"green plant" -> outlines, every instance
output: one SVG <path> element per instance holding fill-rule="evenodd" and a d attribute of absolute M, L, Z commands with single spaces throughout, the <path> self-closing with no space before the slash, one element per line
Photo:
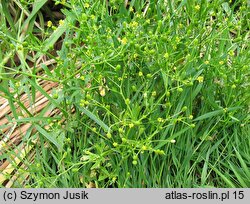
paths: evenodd
<path fill-rule="evenodd" d="M 38 131 L 30 139 L 39 138 L 36 148 L 35 162 L 29 168 L 30 180 L 28 185 L 32 187 L 87 187 L 92 183 L 98 187 L 249 187 L 249 115 L 249 46 L 247 42 L 249 38 L 248 6 L 246 1 L 238 1 L 231 3 L 220 1 L 156 1 L 132 1 L 126 6 L 123 1 L 110 1 L 108 5 L 106 1 L 78 1 L 70 0 L 63 3 L 65 7 L 62 11 L 66 17 L 53 32 L 51 21 L 42 30 L 43 34 L 47 28 L 52 34 L 41 41 L 32 32 L 22 43 L 29 42 L 28 50 L 37 51 L 37 59 L 41 53 L 56 61 L 53 71 L 41 64 L 42 75 L 37 74 L 36 68 L 27 66 L 25 60 L 21 60 L 21 67 L 26 67 L 23 71 L 13 70 L 13 74 L 19 74 L 18 78 L 13 79 L 20 83 L 26 93 L 34 100 L 36 90 L 40 92 L 50 101 L 46 109 L 58 108 L 62 113 L 56 118 L 44 118 L 45 110 L 38 116 L 29 115 L 32 126 Z M 39 78 L 44 80 L 53 81 L 59 84 L 50 95 L 44 91 L 38 83 Z M 62 35 L 64 40 L 55 57 L 49 52 Z M 10 73 L 2 71 L 2 78 L 5 87 L 15 83 L 6 84 Z M 13 121 L 18 121 L 19 113 L 16 112 L 16 107 L 12 104 Z M 16 100 L 9 94 L 9 101 Z M 4 98 L 8 95 L 7 91 L 3 91 Z"/>

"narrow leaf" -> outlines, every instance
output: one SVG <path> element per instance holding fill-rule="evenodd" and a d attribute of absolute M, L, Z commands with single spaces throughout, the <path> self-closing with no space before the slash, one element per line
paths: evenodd
<path fill-rule="evenodd" d="M 110 130 L 109 129 L 109 127 L 95 115 L 91 112 L 88 110 L 84 108 L 81 108 L 81 109 L 83 112 L 84 113 L 90 118 L 93 120 L 99 125 L 106 131 Z"/>
<path fill-rule="evenodd" d="M 196 121 L 203 120 L 209 118 L 219 115 L 223 113 L 223 110 L 218 110 L 210 112 L 198 117 L 195 119 L 193 120 Z"/>
<path fill-rule="evenodd" d="M 35 126 L 38 132 L 39 132 L 52 143 L 59 149 L 63 148 L 62 147 L 53 135 L 54 134 L 49 133 L 40 126 L 36 124 Z"/>

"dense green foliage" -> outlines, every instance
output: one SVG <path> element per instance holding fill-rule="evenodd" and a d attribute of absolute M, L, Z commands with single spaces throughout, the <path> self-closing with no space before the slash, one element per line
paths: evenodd
<path fill-rule="evenodd" d="M 6 10 L 1 17 L 1 76 L 0 94 L 15 102 L 14 96 L 7 94 L 7 87 L 11 87 L 18 93 L 24 92 L 30 96 L 30 101 L 34 100 L 34 92 L 39 91 L 50 100 L 47 110 L 57 107 L 61 110 L 61 114 L 49 119 L 43 116 L 45 110 L 37 116 L 30 115 L 29 120 L 38 133 L 26 135 L 27 143 L 39 137 L 40 142 L 36 144 L 36 153 L 35 160 L 26 171 L 31 175 L 26 186 L 37 187 L 86 187 L 92 183 L 97 187 L 250 187 L 250 169 L 249 86 L 250 63 L 249 34 L 249 6 L 246 1 L 240 0 L 232 2 L 218 0 L 214 1 L 202 0 L 175 1 L 167 0 L 152 1 L 134 0 L 125 6 L 124 1 L 111 0 L 108 6 L 106 1 L 79 1 L 69 0 L 62 2 L 65 19 L 60 21 L 49 21 L 44 19 L 39 7 L 29 21 L 28 28 L 24 34 L 21 33 L 26 21 L 19 19 L 13 19 Z M 56 61 L 56 65 L 49 67 L 43 65 L 40 70 L 27 64 L 27 60 L 36 62 L 42 54 Z M 59 83 L 58 88 L 50 95 L 43 92 L 37 82 L 38 78 Z M 21 62 L 15 67 L 5 66 L 5 58 L 13 58 L 16 51 Z M 56 50 L 57 56 L 51 54 L 59 40 L 62 39 L 62 45 Z M 20 15 L 30 4 L 21 3 Z M 32 50 L 37 54 L 29 59 L 29 54 Z M 34 24 L 35 20 L 41 25 L 40 29 Z M 4 12 L 6 5 L 2 4 L 1 8 Z"/>

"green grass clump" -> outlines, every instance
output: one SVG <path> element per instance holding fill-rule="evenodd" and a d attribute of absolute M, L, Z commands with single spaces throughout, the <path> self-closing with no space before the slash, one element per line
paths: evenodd
<path fill-rule="evenodd" d="M 6 96 L 6 87 L 11 86 L 17 91 L 16 83 L 34 100 L 34 92 L 39 91 L 50 100 L 47 110 L 57 107 L 61 112 L 60 118 L 42 118 L 45 111 L 40 114 L 39 121 L 31 113 L 30 120 L 38 133 L 28 137 L 27 141 L 39 137 L 40 141 L 36 146 L 35 162 L 29 165 L 30 180 L 27 185 L 33 187 L 88 187 L 91 183 L 98 187 L 250 187 L 249 154 L 250 143 L 249 130 L 249 68 L 250 60 L 249 37 L 249 6 L 246 1 L 240 0 L 233 3 L 226 1 L 153 1 L 133 0 L 126 6 L 123 1 L 110 1 L 108 5 L 105 1 L 77 1 L 71 0 L 65 2 L 62 12 L 66 17 L 57 28 L 51 21 L 37 32 L 43 33 L 43 39 L 35 33 L 35 27 L 21 41 L 14 30 L 21 29 L 17 22 L 8 23 L 0 34 L 9 36 L 0 43 L 5 45 L 8 51 L 2 52 L 1 60 L 12 54 L 11 45 L 16 43 L 20 45 L 17 51 L 20 61 L 19 67 L 7 68 L 1 65 L 2 89 Z M 36 52 L 34 63 L 42 54 L 57 61 L 52 72 L 45 64 L 40 71 L 46 75 L 39 75 L 35 67 L 28 66 L 24 57 L 31 51 Z M 59 82 L 58 88 L 50 95 L 43 91 L 36 81 L 40 79 Z M 64 38 L 61 47 L 57 51 L 57 57 L 50 53 L 60 37 Z M 9 74 L 19 74 L 18 78 L 10 78 Z M 13 96 L 9 95 L 9 101 L 14 100 Z M 9 16 L 4 14 L 6 22 Z M 15 106 L 12 110 L 15 117 Z"/>

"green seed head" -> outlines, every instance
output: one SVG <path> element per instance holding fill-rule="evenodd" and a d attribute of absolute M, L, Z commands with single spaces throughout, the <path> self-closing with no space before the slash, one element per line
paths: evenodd
<path fill-rule="evenodd" d="M 189 115 L 189 119 L 193 120 L 191 119 L 193 119 L 193 115 Z"/>
<path fill-rule="evenodd" d="M 119 133 L 123 133 L 124 132 L 123 128 L 120 128 L 118 129 Z"/>
<path fill-rule="evenodd" d="M 138 158 L 137 154 L 136 156 L 135 154 L 133 157 L 133 160 L 137 160 Z"/>
<path fill-rule="evenodd" d="M 183 112 L 187 110 L 187 106 L 184 106 L 182 109 Z"/>
<path fill-rule="evenodd" d="M 121 69 L 121 65 L 117 65 L 115 68 L 116 71 L 119 71 Z"/>
<path fill-rule="evenodd" d="M 108 139 L 109 137 L 109 140 L 112 136 L 110 132 L 109 131 L 106 135 Z"/>
<path fill-rule="evenodd" d="M 127 105 L 131 104 L 130 103 L 130 99 L 129 98 L 125 99 L 126 106 Z"/>
<path fill-rule="evenodd" d="M 176 90 L 181 93 L 182 91 L 183 93 L 183 88 L 180 87 Z"/>
<path fill-rule="evenodd" d="M 191 128 L 195 128 L 195 124 L 191 124 L 190 126 Z"/>
<path fill-rule="evenodd" d="M 79 171 L 79 169 L 77 168 L 72 168 L 72 172 L 75 173 Z"/>
<path fill-rule="evenodd" d="M 58 93 L 54 93 L 52 96 L 52 98 L 57 99 L 58 99 Z"/>
<path fill-rule="evenodd" d="M 137 165 L 138 162 L 135 160 L 133 160 L 132 163 L 133 165 Z"/>
<path fill-rule="evenodd" d="M 147 74 L 146 77 L 148 78 L 152 78 L 152 74 Z"/>

